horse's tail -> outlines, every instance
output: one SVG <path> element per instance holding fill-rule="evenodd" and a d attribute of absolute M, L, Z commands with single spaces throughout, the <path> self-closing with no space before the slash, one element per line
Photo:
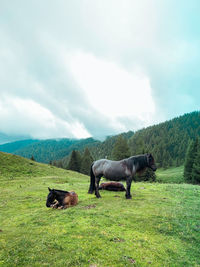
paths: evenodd
<path fill-rule="evenodd" d="M 94 192 L 95 188 L 95 176 L 93 172 L 93 168 L 92 168 L 94 163 L 92 163 L 90 170 L 90 186 L 88 192 L 90 194 L 92 194 Z"/>

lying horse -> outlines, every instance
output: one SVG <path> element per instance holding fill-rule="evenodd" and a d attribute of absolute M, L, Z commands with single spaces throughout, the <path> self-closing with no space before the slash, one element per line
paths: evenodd
<path fill-rule="evenodd" d="M 65 209 L 71 206 L 73 206 L 77 205 L 78 201 L 78 196 L 75 192 L 71 191 L 71 192 L 60 190 L 53 189 L 47 188 L 49 189 L 49 193 L 47 197 L 46 205 L 47 207 L 51 207 L 61 209 Z"/>
<path fill-rule="evenodd" d="M 90 176 L 90 185 L 88 193 L 92 194 L 95 190 L 95 194 L 97 198 L 101 197 L 99 193 L 99 183 L 102 176 L 103 176 L 107 179 L 117 181 L 124 179 L 126 180 L 126 193 L 125 195 L 128 200 L 132 197 L 130 193 L 131 185 L 134 176 L 137 172 L 141 172 L 145 170 L 147 167 L 153 169 L 151 170 L 156 171 L 157 168 L 155 164 L 153 156 L 150 154 L 142 154 L 144 155 L 139 155 L 130 157 L 119 161 L 113 161 L 105 159 L 101 159 L 96 161 L 91 165 Z"/>
<path fill-rule="evenodd" d="M 105 183 L 101 183 L 99 187 L 99 190 L 103 190 L 114 191 L 126 191 L 126 190 L 123 184 L 118 182 L 107 182 Z"/>

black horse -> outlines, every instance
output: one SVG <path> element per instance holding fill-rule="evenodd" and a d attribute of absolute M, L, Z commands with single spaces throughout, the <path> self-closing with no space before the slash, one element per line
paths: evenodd
<path fill-rule="evenodd" d="M 70 192 L 61 190 L 47 188 L 49 189 L 49 193 L 47 197 L 46 204 L 47 207 L 57 208 L 59 209 L 63 209 L 67 208 L 71 206 L 77 205 L 78 201 L 78 195 L 73 191 Z"/>
<path fill-rule="evenodd" d="M 130 193 L 131 184 L 134 176 L 137 172 L 141 172 L 145 170 L 147 167 L 153 169 L 151 170 L 156 171 L 157 168 L 155 164 L 153 156 L 150 154 L 142 154 L 144 155 L 139 155 L 130 157 L 119 161 L 113 161 L 105 159 L 101 159 L 96 161 L 91 165 L 90 178 L 90 185 L 88 193 L 92 194 L 95 190 L 95 194 L 97 198 L 101 197 L 99 193 L 99 183 L 102 176 L 103 176 L 107 179 L 117 181 L 124 179 L 126 180 L 126 198 L 129 199 L 132 197 Z"/>

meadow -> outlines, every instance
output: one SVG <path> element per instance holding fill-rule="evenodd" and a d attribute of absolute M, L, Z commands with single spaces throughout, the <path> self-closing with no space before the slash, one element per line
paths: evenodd
<path fill-rule="evenodd" d="M 126 200 L 123 192 L 111 192 L 105 191 L 101 192 L 102 198 L 97 200 L 94 195 L 87 194 L 89 183 L 89 177 L 81 174 L 26 160 L 22 158 L 4 153 L 0 153 L 0 186 L 1 192 L 0 215 L 0 266 L 124 266 L 200 266 L 200 259 L 199 255 L 200 247 L 200 186 L 185 184 L 159 183 L 132 183 L 132 200 Z M 58 210 L 46 208 L 45 204 L 48 191 L 48 187 L 59 189 L 77 191 L 79 198 L 79 205 L 65 210 Z M 158 176 L 162 177 L 162 169 Z"/>

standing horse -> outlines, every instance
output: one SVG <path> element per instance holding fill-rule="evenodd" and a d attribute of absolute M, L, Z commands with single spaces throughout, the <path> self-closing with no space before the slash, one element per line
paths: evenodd
<path fill-rule="evenodd" d="M 73 206 L 77 205 L 78 201 L 78 195 L 73 191 L 70 192 L 61 190 L 47 188 L 49 189 L 49 193 L 47 197 L 46 204 L 47 207 L 51 207 L 61 209 L 65 209 L 71 206 Z"/>
<path fill-rule="evenodd" d="M 145 170 L 147 167 L 153 169 L 151 170 L 156 171 L 157 168 L 155 164 L 153 156 L 150 154 L 142 154 L 144 155 L 139 155 L 130 157 L 119 161 L 113 161 L 105 159 L 101 159 L 96 161 L 91 165 L 90 176 L 90 185 L 88 193 L 92 194 L 95 190 L 95 194 L 97 198 L 101 197 L 99 193 L 99 183 L 102 176 L 103 176 L 107 179 L 117 181 L 124 179 L 126 180 L 126 193 L 125 195 L 128 200 L 132 197 L 130 193 L 131 185 L 134 176 L 137 172 L 141 172 Z"/>

